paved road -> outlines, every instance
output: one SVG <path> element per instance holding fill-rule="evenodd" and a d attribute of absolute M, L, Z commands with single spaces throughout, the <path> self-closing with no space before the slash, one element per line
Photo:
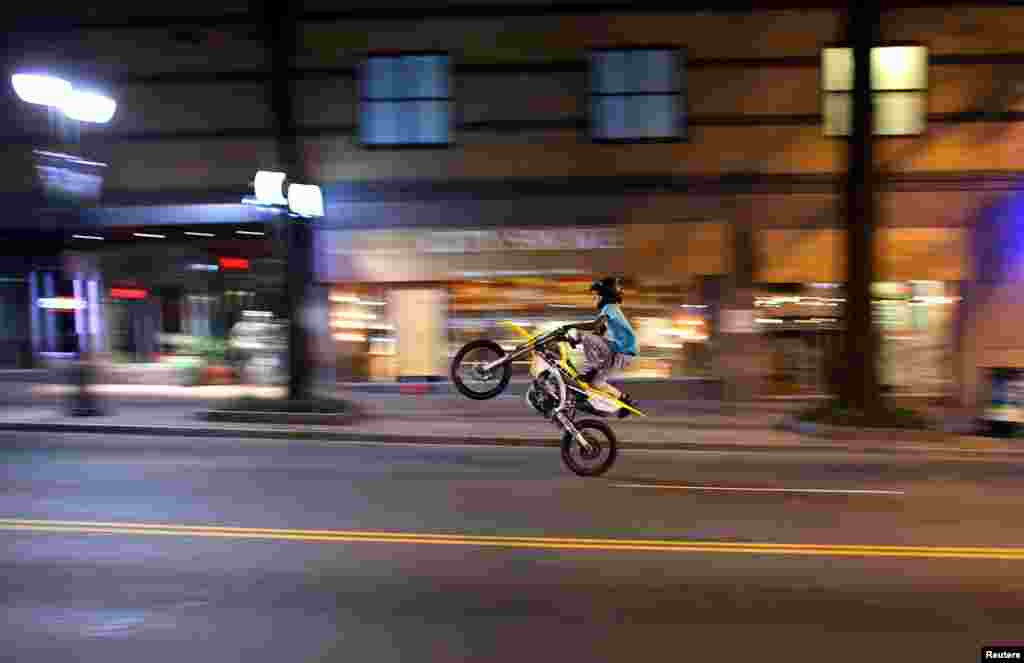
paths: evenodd
<path fill-rule="evenodd" d="M 999 458 L 695 452 L 627 452 L 605 479 L 583 480 L 566 473 L 553 449 L 485 448 L 193 441 L 173 448 L 148 446 L 151 441 L 83 435 L 53 436 L 0 433 L 3 480 L 0 496 L 0 659 L 22 661 L 288 661 L 553 660 L 896 660 L 977 661 L 982 644 L 1022 639 L 1020 595 L 1024 588 L 1023 465 Z"/>

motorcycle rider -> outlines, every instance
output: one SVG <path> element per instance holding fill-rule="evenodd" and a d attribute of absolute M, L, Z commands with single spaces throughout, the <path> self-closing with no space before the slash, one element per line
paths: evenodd
<path fill-rule="evenodd" d="M 630 406 L 635 405 L 630 396 L 608 383 L 606 379 L 610 373 L 623 371 L 636 356 L 637 345 L 635 332 L 620 307 L 623 297 L 620 280 L 614 277 L 606 277 L 591 284 L 590 291 L 594 293 L 598 318 L 591 322 L 568 325 L 568 341 L 573 348 L 582 343 L 585 359 L 581 378 L 593 387 L 610 394 Z M 620 407 L 617 417 L 622 418 L 630 414 L 629 410 Z"/>

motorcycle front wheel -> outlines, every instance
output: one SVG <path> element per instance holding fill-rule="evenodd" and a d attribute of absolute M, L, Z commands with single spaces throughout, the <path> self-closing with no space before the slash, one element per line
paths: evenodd
<path fill-rule="evenodd" d="M 486 400 L 495 397 L 504 391 L 508 385 L 511 377 L 511 364 L 506 363 L 488 372 L 483 371 L 482 367 L 505 356 L 505 351 L 496 342 L 488 340 L 477 340 L 469 343 L 460 349 L 453 359 L 451 369 L 451 378 L 458 391 L 468 398 L 476 400 Z"/>
<path fill-rule="evenodd" d="M 603 475 L 614 463 L 617 456 L 617 439 L 611 427 L 601 420 L 587 419 L 575 423 L 576 427 L 591 445 L 591 451 L 585 450 L 576 438 L 568 432 L 564 434 L 561 447 L 563 461 L 569 469 L 579 476 L 589 477 Z"/>

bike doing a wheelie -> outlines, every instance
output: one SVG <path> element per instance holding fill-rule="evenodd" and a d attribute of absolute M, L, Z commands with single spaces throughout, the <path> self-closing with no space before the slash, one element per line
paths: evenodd
<path fill-rule="evenodd" d="M 600 419 L 577 419 L 577 414 L 584 413 L 605 418 L 625 411 L 645 417 L 643 412 L 604 391 L 594 388 L 583 379 L 570 359 L 565 346 L 574 328 L 570 325 L 559 327 L 549 332 L 531 335 L 515 323 L 505 322 L 524 337 L 524 342 L 507 353 L 497 342 L 484 339 L 472 341 L 460 349 L 453 359 L 451 373 L 453 383 L 462 394 L 474 400 L 488 400 L 504 392 L 510 381 L 512 362 L 528 356 L 532 382 L 526 394 L 527 401 L 534 410 L 560 427 L 563 432 L 561 451 L 563 460 L 570 470 L 581 476 L 597 476 L 607 471 L 615 461 L 617 454 L 617 439 L 611 427 Z"/>

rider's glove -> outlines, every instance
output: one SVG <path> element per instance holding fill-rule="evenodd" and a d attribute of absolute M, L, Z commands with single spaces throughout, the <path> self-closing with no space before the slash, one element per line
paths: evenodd
<path fill-rule="evenodd" d="M 572 328 L 568 328 L 566 331 L 566 339 L 570 346 L 574 348 L 580 343 L 581 339 L 579 330 Z"/>

